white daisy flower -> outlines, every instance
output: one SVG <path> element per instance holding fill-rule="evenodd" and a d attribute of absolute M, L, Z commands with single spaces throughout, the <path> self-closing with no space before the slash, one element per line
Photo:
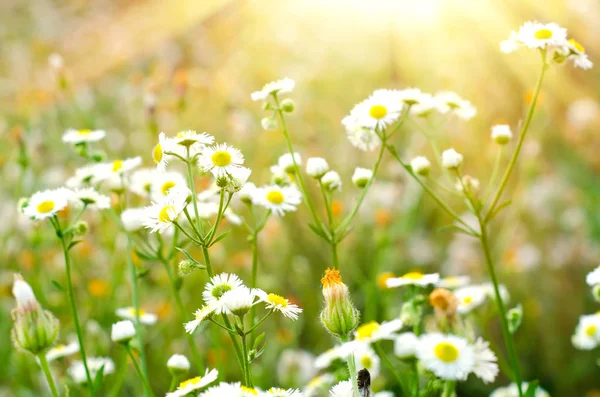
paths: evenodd
<path fill-rule="evenodd" d="M 413 106 L 421 104 L 426 101 L 428 101 L 428 99 L 432 95 L 425 93 L 423 93 L 420 89 L 416 88 L 408 88 L 396 91 L 396 97 L 405 105 Z"/>
<path fill-rule="evenodd" d="M 187 204 L 188 197 L 190 197 L 191 193 L 189 189 L 183 186 L 177 186 L 170 189 L 168 196 L 160 201 L 145 208 L 145 212 L 146 218 L 144 222 L 144 226 L 149 229 L 151 229 L 151 233 L 157 232 L 162 233 L 171 228 L 171 226 L 178 218 Z"/>
<path fill-rule="evenodd" d="M 80 351 L 79 343 L 75 341 L 70 343 L 66 345 L 62 344 L 56 346 L 50 349 L 46 354 L 46 358 L 48 362 L 50 362 L 63 357 L 67 356 L 72 355 Z"/>
<path fill-rule="evenodd" d="M 420 156 L 413 158 L 410 163 L 411 168 L 413 172 L 419 175 L 423 176 L 427 176 L 429 173 L 431 169 L 431 164 L 429 160 L 425 157 L 423 156 Z"/>
<path fill-rule="evenodd" d="M 506 124 L 501 124 L 492 126 L 491 131 L 491 138 L 497 143 L 503 145 L 507 143 L 511 140 L 513 135 L 510 126 Z"/>
<path fill-rule="evenodd" d="M 374 342 L 385 339 L 392 339 L 398 335 L 396 333 L 403 327 L 402 320 L 396 319 L 395 320 L 387 321 L 380 323 L 373 321 L 360 325 L 354 333 L 356 341 L 366 344 L 374 343 Z"/>
<path fill-rule="evenodd" d="M 251 99 L 254 101 L 258 101 L 267 99 L 269 95 L 278 94 L 282 94 L 292 92 L 295 86 L 295 81 L 287 77 L 282 79 L 275 81 L 267 83 L 260 91 L 256 91 L 251 94 Z"/>
<path fill-rule="evenodd" d="M 342 181 L 340 176 L 336 171 L 330 170 L 332 171 L 328 171 L 321 179 L 321 182 L 326 189 L 332 191 L 336 190 L 341 191 L 342 183 Z"/>
<path fill-rule="evenodd" d="M 520 28 L 517 34 L 517 38 L 521 44 L 529 48 L 537 49 L 538 48 L 542 49 L 552 46 L 561 46 L 567 44 L 567 30 L 554 23 L 543 24 L 541 23 L 528 21 L 522 26 Z"/>
<path fill-rule="evenodd" d="M 224 293 L 220 300 L 227 311 L 229 313 L 242 317 L 249 311 L 251 307 L 258 303 L 256 299 L 262 291 L 255 289 L 251 289 L 244 286 L 240 287 Z"/>
<path fill-rule="evenodd" d="M 135 336 L 136 332 L 134 325 L 131 320 L 123 320 L 113 324 L 111 330 L 111 341 L 118 343 L 126 343 L 132 339 Z"/>
<path fill-rule="evenodd" d="M 485 383 L 490 383 L 495 380 L 499 372 L 499 368 L 497 362 L 498 360 L 495 354 L 489 348 L 489 342 L 484 341 L 482 338 L 478 338 L 473 345 L 473 350 L 475 362 L 473 369 L 473 373 Z"/>
<path fill-rule="evenodd" d="M 192 334 L 200 324 L 203 321 L 211 316 L 215 312 L 215 308 L 209 305 L 205 305 L 199 309 L 194 313 L 195 319 L 184 324 L 185 331 L 190 334 Z"/>
<path fill-rule="evenodd" d="M 191 366 L 190 362 L 186 356 L 181 354 L 174 354 L 167 360 L 167 369 L 178 372 L 188 372 Z"/>
<path fill-rule="evenodd" d="M 244 184 L 244 185 L 237 194 L 237 197 L 243 202 L 247 204 L 252 204 L 253 202 L 253 197 L 255 197 L 256 192 L 257 188 L 255 184 L 251 182 L 248 182 Z"/>
<path fill-rule="evenodd" d="M 86 361 L 92 379 L 95 379 L 97 373 L 102 367 L 104 376 L 114 373 L 115 367 L 113 360 L 106 357 L 88 357 Z M 87 382 L 85 367 L 82 361 L 76 359 L 72 364 L 67 371 L 75 383 L 82 384 Z"/>
<path fill-rule="evenodd" d="M 575 348 L 582 350 L 591 350 L 597 347 L 600 343 L 600 315 L 596 313 L 594 314 L 580 316 L 579 321 L 571 340 Z"/>
<path fill-rule="evenodd" d="M 138 156 L 136 157 L 123 160 L 118 159 L 110 163 L 103 163 L 98 165 L 102 165 L 108 169 L 114 175 L 121 175 L 128 172 L 133 170 L 141 165 L 142 161 L 141 157 Z"/>
<path fill-rule="evenodd" d="M 195 131 L 191 130 L 184 130 L 186 131 L 181 131 L 172 139 L 174 143 L 185 147 L 189 147 L 193 145 L 200 145 L 204 146 L 213 144 L 215 138 L 205 132 L 199 134 Z"/>
<path fill-rule="evenodd" d="M 160 174 L 153 168 L 145 168 L 134 171 L 131 175 L 129 186 L 128 186 L 130 191 L 143 198 L 149 197 L 151 190 L 152 185 L 154 180 Z"/>
<path fill-rule="evenodd" d="M 289 389 L 277 388 L 273 387 L 266 391 L 259 394 L 260 397 L 303 397 L 303 395 L 299 390 L 295 389 Z"/>
<path fill-rule="evenodd" d="M 65 143 L 77 144 L 85 142 L 95 142 L 100 140 L 104 138 L 106 134 L 104 130 L 97 130 L 83 129 L 79 130 L 73 129 L 69 129 L 62 135 L 62 141 Z"/>
<path fill-rule="evenodd" d="M 329 397 L 351 397 L 354 395 L 353 392 L 353 388 L 352 384 L 349 380 L 345 380 L 340 382 L 334 386 L 333 387 L 330 391 L 329 393 Z"/>
<path fill-rule="evenodd" d="M 150 191 L 151 193 L 151 197 L 153 201 L 160 201 L 168 196 L 170 190 L 175 187 L 183 187 L 187 188 L 187 180 L 181 173 L 174 171 L 168 171 L 163 173 L 159 173 L 155 175 L 151 183 Z"/>
<path fill-rule="evenodd" d="M 159 141 L 153 149 L 152 154 L 153 160 L 157 167 L 157 171 L 164 172 L 168 163 L 170 156 L 166 153 L 172 151 L 175 144 L 173 140 L 166 137 L 163 131 L 159 135 Z"/>
<path fill-rule="evenodd" d="M 421 93 L 421 97 L 419 98 L 419 102 L 411 106 L 410 111 L 409 111 L 411 115 L 419 117 L 427 117 L 432 111 L 436 109 L 438 104 L 436 100 L 432 94 L 426 93 Z"/>
<path fill-rule="evenodd" d="M 89 187 L 87 188 L 77 189 L 72 191 L 70 199 L 74 201 L 78 206 L 86 205 L 88 209 L 95 210 L 99 210 L 106 209 L 110 208 L 110 198 L 97 192 L 94 188 Z"/>
<path fill-rule="evenodd" d="M 437 286 L 443 288 L 449 289 L 453 289 L 457 288 L 464 287 L 470 284 L 471 280 L 470 276 L 449 276 L 440 280 Z"/>
<path fill-rule="evenodd" d="M 363 188 L 366 187 L 373 177 L 373 170 L 364 168 L 357 167 L 354 172 L 352 179 L 353 184 L 359 188 Z"/>
<path fill-rule="evenodd" d="M 266 308 L 270 310 L 277 311 L 281 312 L 284 316 L 294 320 L 298 320 L 298 314 L 302 312 L 302 309 L 295 304 L 290 303 L 288 299 L 282 297 L 282 296 L 271 293 L 267 294 L 266 292 L 259 290 L 258 292 L 258 296 L 261 301 L 266 303 Z"/>
<path fill-rule="evenodd" d="M 442 167 L 449 169 L 457 169 L 462 164 L 463 160 L 463 155 L 457 152 L 453 148 L 445 150 L 442 154 Z"/>
<path fill-rule="evenodd" d="M 144 225 L 145 217 L 145 208 L 129 208 L 124 210 L 121 214 L 121 219 L 124 229 L 129 232 L 139 231 Z"/>
<path fill-rule="evenodd" d="M 302 165 L 302 161 L 301 157 L 299 153 L 294 153 L 293 156 L 289 153 L 286 153 L 279 157 L 278 162 L 278 166 L 282 169 L 287 173 L 293 174 L 295 172 L 294 163 L 294 159 L 297 166 Z"/>
<path fill-rule="evenodd" d="M 380 359 L 373 349 L 367 345 L 358 345 L 361 346 L 354 351 L 354 358 L 357 371 L 364 368 L 368 370 L 372 378 L 374 378 L 378 376 L 380 372 Z"/>
<path fill-rule="evenodd" d="M 285 212 L 296 211 L 297 206 L 302 202 L 302 196 L 298 189 L 294 185 L 286 186 L 270 185 L 257 189 L 253 202 L 257 205 L 262 206 L 273 212 L 272 213 L 277 216 L 283 216 Z"/>
<path fill-rule="evenodd" d="M 474 367 L 475 363 L 475 359 L 473 349 L 464 338 L 452 335 L 446 335 L 439 333 L 430 333 L 421 336 L 417 347 L 416 355 L 424 368 L 434 373 L 437 377 L 447 380 L 465 380 Z"/>
<path fill-rule="evenodd" d="M 389 125 L 397 121 L 403 106 L 394 92 L 390 90 L 376 90 L 369 98 L 358 104 L 350 111 L 350 118 L 354 120 L 359 126 L 375 130 L 385 129 Z"/>
<path fill-rule="evenodd" d="M 600 284 L 600 266 L 599 266 L 586 275 L 586 283 L 590 286 L 594 286 L 598 284 Z"/>
<path fill-rule="evenodd" d="M 434 285 L 438 283 L 440 278 L 438 273 L 430 274 L 425 274 L 418 272 L 410 272 L 400 277 L 390 278 L 386 280 L 386 284 L 388 288 L 393 288 L 408 285 L 415 285 L 421 287 L 425 287 L 429 285 Z"/>
<path fill-rule="evenodd" d="M 361 126 L 355 118 L 351 116 L 348 116 L 341 121 L 345 127 L 348 139 L 352 145 L 362 151 L 373 151 L 381 146 L 381 139 L 373 129 Z"/>
<path fill-rule="evenodd" d="M 66 186 L 70 188 L 79 188 L 93 185 L 103 181 L 105 179 L 110 175 L 106 172 L 99 173 L 99 169 L 98 164 L 90 164 L 80 168 L 75 169 L 75 175 L 66 181 Z"/>
<path fill-rule="evenodd" d="M 52 217 L 57 213 L 65 208 L 68 204 L 68 198 L 63 190 L 57 190 L 47 190 L 36 193 L 28 199 L 27 205 L 22 210 L 23 214 L 28 217 L 37 220 L 41 220 Z"/>
<path fill-rule="evenodd" d="M 207 368 L 204 376 L 198 376 L 184 381 L 179 384 L 176 391 L 172 392 L 166 394 L 166 397 L 183 397 L 208 385 L 216 380 L 219 372 L 215 369 L 210 370 L 210 372 Z"/>
<path fill-rule="evenodd" d="M 394 354 L 398 357 L 402 359 L 414 357 L 416 353 L 416 347 L 418 343 L 418 337 L 412 332 L 404 332 L 396 336 L 394 340 Z"/>
<path fill-rule="evenodd" d="M 495 389 L 490 395 L 489 397 L 519 397 L 519 394 L 517 386 L 514 382 L 508 386 Z M 545 390 L 538 386 L 535 393 L 535 397 L 551 397 Z M 521 389 L 523 392 L 527 390 L 528 386 L 528 382 L 521 382 Z"/>
<path fill-rule="evenodd" d="M 436 108 L 440 113 L 445 114 L 450 112 L 456 114 L 460 119 L 468 120 L 474 117 L 477 112 L 475 107 L 471 103 L 471 102 L 462 98 L 455 93 L 450 91 L 443 91 L 435 94 L 434 99 L 436 103 Z"/>
<path fill-rule="evenodd" d="M 202 295 L 203 299 L 207 306 L 214 308 L 216 314 L 227 313 L 227 309 L 224 305 L 222 298 L 225 293 L 243 287 L 243 283 L 236 274 L 221 273 L 211 278 L 210 280 L 206 285 Z"/>
<path fill-rule="evenodd" d="M 221 397 L 225 396 L 230 397 L 244 397 L 241 385 L 239 382 L 235 383 L 229 383 L 221 382 L 219 385 L 208 388 L 207 390 L 199 394 L 200 397 Z"/>
<path fill-rule="evenodd" d="M 245 159 L 239 150 L 225 144 L 218 144 L 214 146 L 208 147 L 203 149 L 199 158 L 199 165 L 207 172 L 211 171 L 216 178 L 232 174 L 236 167 L 243 165 Z"/>
<path fill-rule="evenodd" d="M 156 314 L 148 313 L 141 309 L 137 312 L 137 316 L 139 319 L 140 323 L 146 325 L 152 325 L 156 323 L 158 318 Z M 124 308 L 118 308 L 116 311 L 116 315 L 127 320 L 136 321 L 136 315 L 136 311 L 134 307 L 126 307 Z"/>
<path fill-rule="evenodd" d="M 232 169 L 230 173 L 224 176 L 217 179 L 216 184 L 226 191 L 230 193 L 235 193 L 242 189 L 247 182 L 252 172 L 250 169 L 242 166 L 239 166 Z"/>
<path fill-rule="evenodd" d="M 470 312 L 484 303 L 487 296 L 485 290 L 480 286 L 467 286 L 455 290 L 453 293 L 458 300 L 458 304 L 457 311 L 462 314 L 466 314 Z"/>
<path fill-rule="evenodd" d="M 589 60 L 588 56 L 585 52 L 584 47 L 578 42 L 571 38 L 568 42 L 566 49 L 568 54 L 568 59 L 572 59 L 575 66 L 585 70 L 589 70 L 593 67 L 593 63 Z"/>
<path fill-rule="evenodd" d="M 321 396 L 321 393 L 328 389 L 332 386 L 335 379 L 333 375 L 329 373 L 325 373 L 315 377 L 307 383 L 306 387 L 303 390 L 305 397 L 312 397 Z"/>
<path fill-rule="evenodd" d="M 320 179 L 326 173 L 330 170 L 330 168 L 326 160 L 322 158 L 312 157 L 307 160 L 306 169 L 307 174 L 312 177 L 316 179 Z"/>

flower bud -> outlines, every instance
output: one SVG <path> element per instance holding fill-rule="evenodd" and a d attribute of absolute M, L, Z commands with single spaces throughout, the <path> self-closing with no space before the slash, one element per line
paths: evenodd
<path fill-rule="evenodd" d="M 373 172 L 371 169 L 367 169 L 359 167 L 357 167 L 354 172 L 352 177 L 352 181 L 356 187 L 363 189 L 362 188 L 366 187 L 373 177 Z"/>
<path fill-rule="evenodd" d="M 28 206 L 29 203 L 29 199 L 25 197 L 19 199 L 17 207 L 19 212 L 23 212 L 23 209 Z"/>
<path fill-rule="evenodd" d="M 600 302 L 600 284 L 595 284 L 592 289 L 592 293 L 593 297 L 596 302 Z"/>
<path fill-rule="evenodd" d="M 277 128 L 277 122 L 274 118 L 270 117 L 266 117 L 261 120 L 261 124 L 264 130 L 273 130 Z"/>
<path fill-rule="evenodd" d="M 294 101 L 288 98 L 286 98 L 282 100 L 280 104 L 281 110 L 287 113 L 291 113 L 293 112 L 295 108 L 295 104 Z"/>
<path fill-rule="evenodd" d="M 523 309 L 520 304 L 515 307 L 509 310 L 506 315 L 507 317 L 509 332 L 512 334 L 514 334 L 520 326 L 522 321 L 523 315 Z"/>
<path fill-rule="evenodd" d="M 342 183 L 341 178 L 337 172 L 335 171 L 328 171 L 321 179 L 321 181 L 325 188 L 330 191 L 337 190 L 341 190 Z"/>
<path fill-rule="evenodd" d="M 17 307 L 11 313 L 13 318 L 14 326 L 11 332 L 11 339 L 16 347 L 29 352 L 35 355 L 43 354 L 51 348 L 57 338 L 59 330 L 59 321 L 49 312 L 43 310 L 37 301 L 31 287 L 23 279 L 20 275 L 15 275 L 15 279 L 12 291 L 17 303 Z"/>
<path fill-rule="evenodd" d="M 88 232 L 89 228 L 88 223 L 84 221 L 78 221 L 73 227 L 74 234 L 78 236 L 82 236 L 86 234 Z"/>
<path fill-rule="evenodd" d="M 501 145 L 507 144 L 512 138 L 512 132 L 509 125 L 493 125 L 491 131 L 491 138 L 497 143 Z"/>
<path fill-rule="evenodd" d="M 287 173 L 293 174 L 295 171 L 294 160 L 296 165 L 300 166 L 303 162 L 299 153 L 293 153 L 293 159 L 291 153 L 287 153 L 279 157 L 278 162 L 278 166 L 282 169 Z"/>
<path fill-rule="evenodd" d="M 431 169 L 431 164 L 429 160 L 425 157 L 423 156 L 418 156 L 411 160 L 410 165 L 414 173 L 415 173 L 422 176 L 428 176 Z"/>
<path fill-rule="evenodd" d="M 325 159 L 316 157 L 312 157 L 307 160 L 306 169 L 307 174 L 312 177 L 316 179 L 321 179 L 330 169 L 328 164 Z"/>
<path fill-rule="evenodd" d="M 449 290 L 442 288 L 436 288 L 429 294 L 429 303 L 434 309 L 435 316 L 439 330 L 445 331 L 448 326 L 453 324 L 456 318 L 456 314 L 459 301 Z"/>
<path fill-rule="evenodd" d="M 399 317 L 403 324 L 410 326 L 418 324 L 422 315 L 422 310 L 420 306 L 413 300 L 410 301 L 406 302 L 402 305 L 400 315 Z"/>
<path fill-rule="evenodd" d="M 463 162 L 463 158 L 462 154 L 458 153 L 453 149 L 447 149 L 442 154 L 442 167 L 453 170 L 454 169 L 458 169 Z"/>
<path fill-rule="evenodd" d="M 174 354 L 169 358 L 167 362 L 167 366 L 169 370 L 172 374 L 176 376 L 183 375 L 189 372 L 190 367 L 190 363 L 186 356 L 179 354 Z"/>
<path fill-rule="evenodd" d="M 200 268 L 196 263 L 188 259 L 185 259 L 180 262 L 178 266 L 179 275 L 183 277 L 187 276 L 191 274 Z"/>
<path fill-rule="evenodd" d="M 472 196 L 478 193 L 480 188 L 480 184 L 479 180 L 468 175 L 462 176 L 462 183 L 459 179 L 455 185 L 456 189 L 460 192 L 465 193 L 470 196 Z"/>
<path fill-rule="evenodd" d="M 327 269 L 324 276 L 321 280 L 323 287 L 323 295 L 325 299 L 325 306 L 320 315 L 321 322 L 325 329 L 333 335 L 341 339 L 345 339 L 349 335 L 355 330 L 358 324 L 360 315 L 358 311 L 350 300 L 348 287 L 342 281 L 339 270 L 331 269 Z"/>
<path fill-rule="evenodd" d="M 113 342 L 126 345 L 135 336 L 136 332 L 134 325 L 130 320 L 124 320 L 113 324 L 111 331 L 111 338 Z"/>

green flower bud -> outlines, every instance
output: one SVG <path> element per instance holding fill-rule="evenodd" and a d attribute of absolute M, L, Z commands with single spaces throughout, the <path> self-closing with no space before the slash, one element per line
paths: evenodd
<path fill-rule="evenodd" d="M 325 306 L 320 315 L 320 320 L 325 329 L 333 335 L 341 339 L 346 339 L 356 328 L 359 322 L 360 316 L 359 312 L 350 300 L 348 288 L 343 282 L 338 270 L 327 269 L 324 276 L 321 280 L 323 287 L 323 295 L 325 299 Z"/>
<path fill-rule="evenodd" d="M 592 289 L 592 293 L 593 297 L 596 302 L 600 302 L 600 284 L 595 284 Z"/>
<path fill-rule="evenodd" d="M 421 306 L 418 301 L 414 300 L 406 302 L 402 305 L 401 309 L 400 318 L 404 324 L 411 326 L 419 323 L 422 315 L 422 310 Z"/>
<path fill-rule="evenodd" d="M 522 321 L 523 315 L 523 308 L 520 304 L 515 307 L 511 309 L 507 312 L 508 327 L 511 334 L 514 334 L 520 326 Z"/>
<path fill-rule="evenodd" d="M 25 198 L 20 198 L 18 202 L 18 208 L 19 212 L 22 212 L 24 208 L 28 206 L 29 202 L 29 199 L 24 197 Z"/>
<path fill-rule="evenodd" d="M 281 110 L 287 113 L 291 113 L 293 112 L 295 108 L 295 104 L 294 101 L 288 98 L 287 98 L 283 100 L 282 100 L 280 104 Z"/>
<path fill-rule="evenodd" d="M 78 221 L 73 227 L 73 231 L 75 235 L 79 236 L 83 236 L 84 235 L 89 231 L 89 227 L 87 222 L 83 221 Z"/>
<path fill-rule="evenodd" d="M 178 266 L 179 276 L 183 277 L 187 276 L 191 274 L 195 271 L 201 268 L 200 267 L 197 263 L 196 263 L 188 259 L 185 259 L 180 262 Z"/>

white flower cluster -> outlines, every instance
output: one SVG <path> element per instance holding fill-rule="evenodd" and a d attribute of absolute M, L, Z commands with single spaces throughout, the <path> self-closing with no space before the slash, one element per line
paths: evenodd
<path fill-rule="evenodd" d="M 575 348 L 582 350 L 590 350 L 594 349 L 600 345 L 600 312 L 596 312 L 596 313 L 580 316 L 579 321 L 571 340 Z M 586 282 L 592 289 L 593 298 L 598 302 L 600 301 L 600 266 L 599 266 L 586 275 Z"/>

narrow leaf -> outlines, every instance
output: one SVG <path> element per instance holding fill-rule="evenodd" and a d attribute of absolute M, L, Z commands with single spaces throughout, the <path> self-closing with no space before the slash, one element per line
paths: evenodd
<path fill-rule="evenodd" d="M 465 234 L 474 237 L 476 237 L 473 233 L 456 225 L 450 224 L 452 225 L 447 225 L 443 226 L 438 229 L 438 232 L 447 231 L 452 231 Z"/>
<path fill-rule="evenodd" d="M 137 278 L 140 279 L 146 276 L 150 273 L 151 268 L 145 268 L 137 272 Z"/>
<path fill-rule="evenodd" d="M 217 237 L 215 238 L 211 244 L 211 246 L 215 244 L 224 238 L 229 234 L 230 230 L 227 231 L 221 234 Z"/>
<path fill-rule="evenodd" d="M 318 227 L 311 223 L 308 224 L 308 225 L 313 232 L 324 239 L 328 241 L 329 241 L 329 237 L 324 233 L 322 229 Z"/>
<path fill-rule="evenodd" d="M 69 250 L 70 250 L 77 245 L 82 242 L 84 241 L 82 240 L 77 240 L 73 241 L 69 244 L 68 249 Z"/>
<path fill-rule="evenodd" d="M 492 219 L 497 216 L 500 211 L 509 206 L 512 202 L 512 200 L 509 200 L 499 205 L 494 209 L 492 213 L 489 214 L 486 218 L 487 222 L 488 221 Z"/>
<path fill-rule="evenodd" d="M 176 247 L 177 250 L 183 254 L 189 260 L 198 265 L 201 265 L 201 263 L 199 262 L 190 255 L 185 249 L 178 247 Z"/>
<path fill-rule="evenodd" d="M 536 390 L 538 389 L 539 381 L 535 380 L 535 381 L 530 382 L 526 391 L 524 397 L 535 397 L 536 395 Z"/>
<path fill-rule="evenodd" d="M 51 280 L 51 282 L 56 288 L 62 292 L 65 292 L 65 289 L 59 282 L 55 280 Z"/>

